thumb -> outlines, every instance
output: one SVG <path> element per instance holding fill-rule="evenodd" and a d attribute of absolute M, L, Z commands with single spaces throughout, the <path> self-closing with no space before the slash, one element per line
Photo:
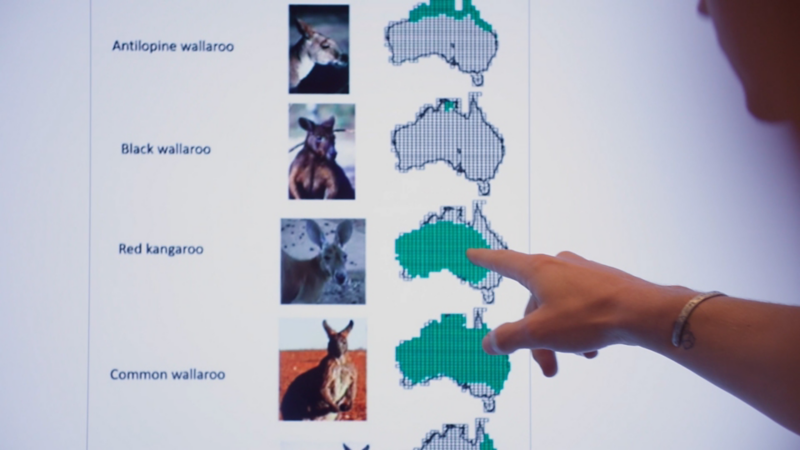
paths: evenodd
<path fill-rule="evenodd" d="M 539 348 L 540 344 L 534 339 L 531 332 L 534 328 L 534 323 L 539 315 L 535 312 L 526 316 L 519 321 L 504 324 L 492 331 L 484 337 L 482 344 L 484 351 L 491 355 L 505 355 L 510 354 L 520 349 L 530 349 Z"/>

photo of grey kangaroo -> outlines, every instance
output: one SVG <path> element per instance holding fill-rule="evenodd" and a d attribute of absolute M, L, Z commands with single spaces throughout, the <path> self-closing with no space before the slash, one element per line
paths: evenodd
<path fill-rule="evenodd" d="M 342 331 L 338 332 L 329 326 L 326 320 L 322 324 L 328 338 L 327 355 L 314 367 L 304 372 L 292 381 L 281 400 L 280 411 L 282 420 L 289 421 L 312 420 L 316 421 L 329 420 L 338 420 L 341 413 L 351 410 L 355 405 L 359 374 L 355 364 L 350 359 L 348 353 L 348 337 L 355 323 L 351 319 L 349 323 Z"/>
<path fill-rule="evenodd" d="M 332 279 L 340 285 L 345 285 L 349 280 L 346 264 L 347 254 L 342 247 L 352 238 L 353 225 L 351 220 L 342 221 L 337 227 L 335 237 L 332 242 L 328 242 L 318 224 L 313 220 L 306 220 L 306 233 L 310 241 L 320 248 L 320 252 L 314 258 L 302 260 L 294 258 L 283 249 L 281 256 L 281 303 L 315 303 L 319 301 L 326 283 Z"/>
<path fill-rule="evenodd" d="M 290 5 L 289 89 L 289 93 L 338 94 L 349 94 L 349 56 L 347 50 L 349 43 L 349 5 Z"/>
<path fill-rule="evenodd" d="M 290 199 L 355 200 L 355 191 L 346 173 L 337 162 L 336 139 L 334 127 L 336 119 L 332 117 L 318 124 L 307 118 L 301 116 L 298 120 L 299 127 L 306 131 L 306 137 L 301 150 L 297 154 L 290 166 L 288 192 Z"/>

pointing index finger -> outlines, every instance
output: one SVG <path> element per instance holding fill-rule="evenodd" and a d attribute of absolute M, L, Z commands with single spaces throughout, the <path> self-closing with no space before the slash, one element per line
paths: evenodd
<path fill-rule="evenodd" d="M 526 286 L 526 274 L 529 263 L 529 255 L 510 250 L 470 249 L 466 251 L 468 259 L 474 264 L 496 272 L 503 276 L 506 276 L 515 280 Z"/>

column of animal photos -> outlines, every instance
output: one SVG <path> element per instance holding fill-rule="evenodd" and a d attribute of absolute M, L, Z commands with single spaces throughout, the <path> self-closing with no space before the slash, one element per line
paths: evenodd
<path fill-rule="evenodd" d="M 366 305 L 366 220 L 354 218 L 320 218 L 313 213 L 319 202 L 298 202 L 307 213 L 306 217 L 284 218 L 280 222 L 281 266 L 280 302 L 283 313 L 279 321 L 279 395 L 278 418 L 284 422 L 307 421 L 367 421 L 367 324 L 356 309 L 345 309 Z M 356 201 L 358 189 L 356 175 L 356 108 L 354 104 L 327 100 L 350 94 L 349 49 L 350 6 L 346 5 L 289 5 L 289 80 L 287 186 L 288 201 L 309 200 L 324 201 L 329 200 Z M 369 445 L 356 437 L 349 442 L 341 442 L 313 432 L 318 443 L 283 441 L 281 449 L 369 449 Z M 313 317 L 308 317 L 308 306 L 315 307 Z M 331 305 L 338 305 L 334 314 L 327 314 Z M 325 94 L 325 102 L 315 101 Z"/>
<path fill-rule="evenodd" d="M 294 200 L 354 200 L 356 196 L 355 175 L 355 106 L 351 104 L 317 103 L 293 103 L 289 107 L 289 145 L 288 196 Z M 302 94 L 349 94 L 349 5 L 290 5 L 289 10 L 289 95 Z"/>

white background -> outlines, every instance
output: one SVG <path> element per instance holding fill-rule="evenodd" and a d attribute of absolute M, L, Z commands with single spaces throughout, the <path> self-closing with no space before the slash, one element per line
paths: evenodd
<path fill-rule="evenodd" d="M 221 39 L 238 45 L 228 68 L 212 65 L 208 55 L 191 61 L 167 58 L 169 81 L 186 72 L 185 85 L 178 90 L 127 58 L 130 69 L 94 58 L 94 125 L 93 158 L 92 207 L 104 206 L 92 222 L 92 280 L 104 280 L 92 294 L 92 310 L 106 299 L 140 299 L 134 310 L 109 307 L 106 312 L 121 315 L 113 325 L 92 315 L 92 333 L 118 338 L 113 348 L 92 338 L 92 366 L 87 366 L 89 304 L 89 5 L 84 2 L 4 2 L 0 7 L 0 381 L 0 448 L 86 448 L 87 374 L 106 373 L 116 348 L 125 364 L 161 363 L 221 366 L 250 378 L 247 383 L 226 385 L 224 392 L 142 392 L 146 398 L 163 396 L 169 409 L 141 410 L 140 392 L 119 393 L 92 384 L 92 415 L 105 401 L 107 417 L 92 421 L 92 448 L 156 448 L 160 445 L 270 448 L 267 422 L 278 414 L 274 372 L 277 317 L 270 318 L 265 292 L 278 289 L 259 276 L 276 264 L 279 216 L 308 216 L 308 206 L 280 205 L 282 212 L 271 215 L 264 193 L 282 188 L 287 96 L 257 77 L 274 69 L 284 78 L 285 60 L 269 60 L 287 46 L 285 16 L 265 15 L 270 2 L 198 8 L 174 2 L 147 16 L 128 13 L 124 4 L 107 11 L 113 30 L 95 29 L 94 44 L 108 49 L 110 36 L 157 30 L 161 40 Z M 710 24 L 696 15 L 694 2 L 576 1 L 568 2 L 533 1 L 530 10 L 530 54 L 527 31 L 515 32 L 516 46 L 501 34 L 520 20 L 519 13 L 493 1 L 477 4 L 501 35 L 501 52 L 486 78 L 482 107 L 508 140 L 528 141 L 514 120 L 528 120 L 526 91 L 504 77 L 525 76 L 530 55 L 530 158 L 503 164 L 484 211 L 494 227 L 516 249 L 550 253 L 568 249 L 655 281 L 795 304 L 800 286 L 800 172 L 785 129 L 758 124 L 746 114 L 741 90 L 718 47 Z M 534 449 L 601 448 L 797 448 L 800 440 L 729 395 L 658 355 L 634 348 L 605 349 L 596 361 L 562 356 L 560 376 L 548 381 L 533 371 L 530 430 Z M 393 125 L 411 120 L 418 108 L 440 96 L 467 97 L 469 78 L 434 60 L 395 68 L 387 63 L 388 53 L 373 36 L 400 13 L 387 7 L 359 24 L 351 10 L 352 96 L 342 102 L 358 104 L 358 117 L 375 117 L 374 127 L 358 122 L 359 185 L 382 186 L 358 199 L 364 209 L 315 205 L 314 217 L 368 216 L 368 265 L 388 270 L 394 261 L 384 245 L 443 204 L 470 205 L 476 187 L 439 166 L 398 175 L 384 143 Z M 388 271 L 384 283 L 368 271 L 368 328 L 403 309 L 404 322 L 421 325 L 444 307 L 469 313 L 479 294 L 445 276 L 405 283 Z M 110 157 L 126 139 L 203 141 L 215 149 L 213 162 L 136 168 L 149 176 L 130 179 L 130 192 L 97 189 L 122 181 L 131 168 Z M 215 262 L 150 265 L 110 258 L 117 240 L 151 241 L 182 239 L 212 248 Z M 405 408 L 409 426 L 388 423 L 385 430 L 399 448 L 413 448 L 426 432 L 449 420 L 473 424 L 475 400 L 434 386 L 404 392 L 402 398 L 440 396 L 455 405 L 453 418 L 425 417 Z M 370 368 L 390 362 L 387 350 L 411 329 L 398 323 L 369 338 Z M 498 291 L 498 313 L 487 312 L 487 324 L 522 308 L 525 293 L 506 281 Z M 516 422 L 500 418 L 503 396 L 487 428 L 499 449 L 526 446 L 501 429 Z M 124 339 L 137 319 L 140 326 L 164 332 L 155 344 L 174 345 L 180 352 Z M 381 184 L 410 183 L 409 196 L 425 193 L 425 202 L 408 201 Z M 263 156 L 271 122 L 275 128 L 276 168 Z M 370 402 L 370 422 L 398 416 L 396 411 Z M 429 306 L 418 296 L 432 292 L 460 295 Z M 401 301 L 379 308 L 380 285 Z M 387 99 L 365 110 L 360 105 L 372 96 Z M 192 337 L 191 346 L 180 344 L 174 329 Z M 530 203 L 531 220 L 514 217 Z M 319 311 L 307 309 L 290 315 L 319 317 Z M 231 341 L 263 349 L 254 355 Z M 512 377 L 527 359 L 517 354 Z M 207 235 L 200 228 L 239 231 Z M 208 181 L 200 190 L 187 177 Z M 366 429 L 347 427 L 342 434 L 356 434 Z M 125 411 L 134 411 L 133 421 L 121 420 Z M 331 315 L 349 316 L 348 310 L 331 310 Z M 385 75 L 403 80 L 398 88 Z M 377 66 L 358 70 L 369 59 Z M 372 179 L 362 168 L 377 168 Z M 143 108 L 158 102 L 162 109 Z"/>

